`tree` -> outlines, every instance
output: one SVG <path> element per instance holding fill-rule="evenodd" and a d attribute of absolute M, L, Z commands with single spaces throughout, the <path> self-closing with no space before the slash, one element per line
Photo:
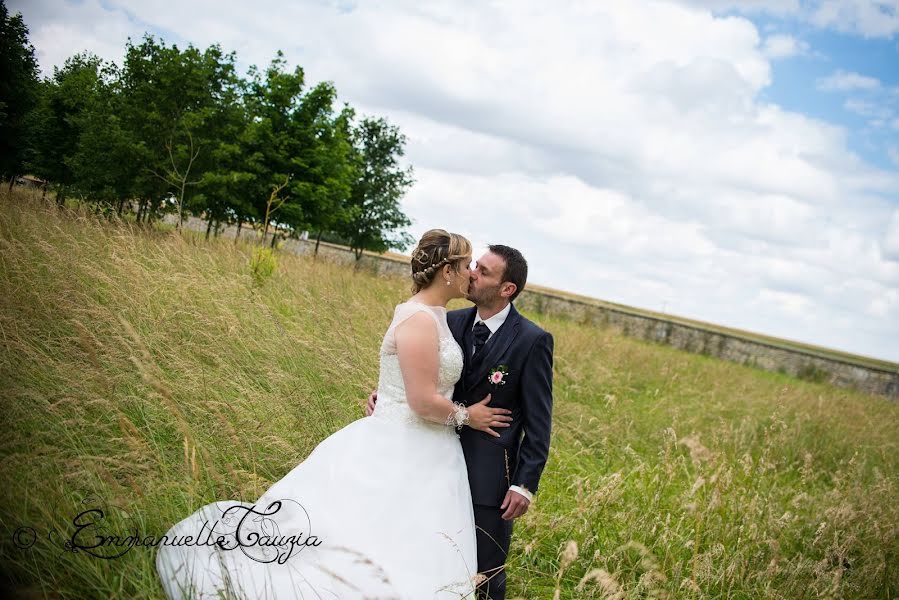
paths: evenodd
<path fill-rule="evenodd" d="M 27 119 L 30 135 L 28 164 L 37 174 L 54 182 L 61 200 L 71 190 L 107 212 L 115 201 L 120 214 L 126 201 L 138 200 L 137 222 L 148 221 L 174 206 L 180 226 L 186 213 L 207 218 L 207 235 L 223 221 L 262 228 L 264 244 L 270 223 L 277 229 L 272 244 L 285 229 L 294 237 L 301 228 L 318 231 L 317 239 L 347 240 L 360 259 L 363 248 L 377 251 L 404 247 L 412 241 L 401 229 L 409 224 L 398 203 L 412 182 L 412 169 L 400 166 L 405 138 L 383 119 L 365 119 L 357 125 L 352 107 L 335 108 L 338 92 L 330 81 L 306 89 L 304 71 L 298 66 L 290 70 L 280 50 L 264 72 L 251 67 L 245 80 L 235 75 L 235 53 L 225 54 L 217 44 L 201 51 L 189 44 L 184 51 L 146 34 L 138 44 L 128 40 L 122 68 L 86 53 L 73 56 L 49 78 L 37 84 L 37 103 Z M 21 51 L 22 74 L 36 69 L 20 16 L 6 20 Z M 13 52 L 2 56 L 8 68 Z"/>
<path fill-rule="evenodd" d="M 85 53 L 70 57 L 62 68 L 54 68 L 53 76 L 41 82 L 37 105 L 29 117 L 29 168 L 37 175 L 52 182 L 57 191 L 57 201 L 61 203 L 70 189 L 76 191 L 96 202 L 119 202 L 120 214 L 123 200 L 129 194 L 133 172 L 128 167 L 127 146 L 122 129 L 116 115 L 117 93 L 115 87 L 119 72 L 113 63 L 104 63 L 96 56 Z"/>
<path fill-rule="evenodd" d="M 405 138 L 396 126 L 391 125 L 383 118 L 364 118 L 353 132 L 356 167 L 356 175 L 347 204 L 347 219 L 338 229 L 338 233 L 347 240 L 358 261 L 364 250 L 383 252 L 391 248 L 404 249 L 414 242 L 409 234 L 400 230 L 412 224 L 399 205 L 399 201 L 413 182 L 411 167 L 402 168 L 398 159 L 404 155 Z"/>
<path fill-rule="evenodd" d="M 88 196 L 99 205 L 107 207 L 115 203 L 120 215 L 125 202 L 134 198 L 134 183 L 140 173 L 137 146 L 133 133 L 122 120 L 121 70 L 113 63 L 103 63 L 96 82 L 95 94 L 91 95 L 85 109 L 76 120 L 80 133 L 76 153 L 66 161 L 75 175 L 75 188 Z"/>
<path fill-rule="evenodd" d="M 263 227 L 261 245 L 265 245 L 269 224 L 273 215 L 283 206 L 288 199 L 287 196 L 281 197 L 282 192 L 290 181 L 290 176 L 287 176 L 282 184 L 274 185 L 267 201 Z"/>
<path fill-rule="evenodd" d="M 304 99 L 301 111 L 305 132 L 304 138 L 302 180 L 297 182 L 295 188 L 302 201 L 304 212 L 304 224 L 307 228 L 318 232 L 315 250 L 316 256 L 323 232 L 336 230 L 349 219 L 347 200 L 350 196 L 357 173 L 351 126 L 355 111 L 346 105 L 338 115 L 334 115 L 333 104 L 336 98 L 336 91 L 330 83 L 317 85 Z"/>
<path fill-rule="evenodd" d="M 208 167 L 203 173 L 198 185 L 192 208 L 195 214 L 202 210 L 207 218 L 207 239 L 215 224 L 216 233 L 220 222 L 236 222 L 238 226 L 238 239 L 243 222 L 256 222 L 258 216 L 250 200 L 258 156 L 247 148 L 245 142 L 250 116 L 243 98 L 246 87 L 246 82 L 235 77 L 234 84 L 227 86 L 216 102 L 215 135 L 209 138 L 206 153 L 201 157 L 208 160 Z"/>
<path fill-rule="evenodd" d="M 82 117 L 92 102 L 97 89 L 101 62 L 98 57 L 87 54 L 79 54 L 67 59 L 63 68 L 54 67 L 53 76 L 40 82 L 36 106 L 29 117 L 29 155 L 28 166 L 35 175 L 54 183 L 57 188 L 57 198 L 61 203 L 65 194 L 64 190 L 74 184 L 75 178 L 68 162 L 75 153 L 81 136 Z"/>
<path fill-rule="evenodd" d="M 149 212 L 155 214 L 174 192 L 178 194 L 179 213 L 186 207 L 195 214 L 204 213 L 206 196 L 188 196 L 188 183 L 201 181 L 206 173 L 216 170 L 214 149 L 220 144 L 234 143 L 234 139 L 227 139 L 230 121 L 222 118 L 236 101 L 238 84 L 234 66 L 235 54 L 224 54 L 219 46 L 213 45 L 202 52 L 190 45 L 182 52 L 176 45 L 168 46 L 148 35 L 137 46 L 128 41 L 121 81 L 123 123 L 135 142 L 134 156 L 143 171 L 135 182 L 135 195 L 150 203 Z"/>
<path fill-rule="evenodd" d="M 189 130 L 185 132 L 189 143 L 184 161 L 176 161 L 171 137 L 166 145 L 171 165 L 166 165 L 162 174 L 154 169 L 153 173 L 178 191 L 177 202 L 177 217 L 176 230 L 180 230 L 183 219 L 184 198 L 187 187 L 198 184 L 201 180 L 191 180 L 191 170 L 200 153 L 200 146 L 195 147 L 193 136 Z"/>
<path fill-rule="evenodd" d="M 252 176 L 250 188 L 252 194 L 254 211 L 257 215 L 266 215 L 271 192 L 288 179 L 290 184 L 278 191 L 283 201 L 279 205 L 277 223 L 293 228 L 302 223 L 304 215 L 300 194 L 296 193 L 297 181 L 304 181 L 305 169 L 303 156 L 304 136 L 298 125 L 297 117 L 303 100 L 304 74 L 300 66 L 288 72 L 283 54 L 279 51 L 266 70 L 264 76 L 254 67 L 249 70 L 250 80 L 245 101 L 248 112 L 248 128 L 244 137 L 246 153 L 249 158 L 247 167 Z"/>
<path fill-rule="evenodd" d="M 38 82 L 38 68 L 33 48 L 28 39 L 28 30 L 20 13 L 10 17 L 4 0 L 0 0 L 0 177 L 8 178 L 10 189 L 16 177 L 23 173 L 27 154 L 26 121 L 27 116 L 36 103 Z"/>

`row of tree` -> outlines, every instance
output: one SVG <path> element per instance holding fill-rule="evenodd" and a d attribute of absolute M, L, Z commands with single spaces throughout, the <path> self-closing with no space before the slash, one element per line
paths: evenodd
<path fill-rule="evenodd" d="M 302 68 L 288 69 L 281 51 L 264 71 L 251 67 L 244 78 L 236 72 L 234 52 L 225 54 L 217 44 L 204 50 L 189 46 L 183 50 L 147 35 L 137 44 L 129 40 L 121 67 L 87 53 L 72 56 L 49 77 L 41 79 L 21 14 L 9 16 L 4 1 L 0 0 L 0 170 L 10 181 L 27 172 L 52 183 L 59 202 L 74 196 L 108 211 L 136 210 L 138 222 L 150 222 L 168 212 L 177 213 L 179 227 L 188 214 L 208 220 L 207 235 L 221 224 L 261 227 L 264 239 L 272 222 L 291 236 L 304 231 L 352 246 L 359 257 L 363 249 L 383 251 L 393 247 L 403 249 L 413 240 L 402 229 L 411 224 L 398 203 L 413 181 L 411 168 L 401 166 L 406 137 L 383 118 L 359 118 L 348 104 L 338 105 L 336 88 L 329 82 L 308 86 Z"/>

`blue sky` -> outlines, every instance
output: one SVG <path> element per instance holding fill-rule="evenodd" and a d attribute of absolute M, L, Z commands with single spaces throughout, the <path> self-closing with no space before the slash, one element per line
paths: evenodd
<path fill-rule="evenodd" d="M 761 31 L 789 35 L 807 44 L 809 48 L 801 53 L 773 61 L 772 83 L 760 96 L 787 109 L 847 127 L 850 148 L 875 165 L 887 169 L 897 167 L 889 156 L 889 147 L 899 145 L 899 124 L 892 127 L 890 121 L 899 117 L 899 44 L 895 37 L 875 38 L 817 28 L 794 18 L 786 19 L 754 17 L 754 21 Z M 819 89 L 820 82 L 836 71 L 858 74 L 878 80 L 882 84 L 877 90 L 827 91 Z M 886 125 L 871 125 L 872 117 L 862 115 L 846 107 L 846 102 L 854 99 L 873 104 L 890 113 Z"/>
<path fill-rule="evenodd" d="M 402 202 L 414 237 L 435 226 L 463 233 L 477 246 L 500 242 L 520 248 L 529 260 L 532 282 L 616 302 L 899 362 L 899 68 L 899 0 L 629 0 L 487 3 L 471 0 L 335 2 L 108 0 L 12 0 L 9 8 L 22 11 L 45 73 L 82 49 L 119 62 L 127 39 L 150 31 L 174 42 L 236 50 L 240 65 L 266 65 L 280 48 L 291 65 L 302 65 L 310 83 L 329 79 L 359 113 L 385 116 L 408 136 L 406 157 L 417 181 Z"/>

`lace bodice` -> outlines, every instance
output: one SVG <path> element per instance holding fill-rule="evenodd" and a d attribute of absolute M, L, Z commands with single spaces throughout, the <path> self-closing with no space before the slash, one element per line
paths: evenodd
<path fill-rule="evenodd" d="M 463 357 L 461 349 L 453 337 L 446 322 L 446 312 L 444 308 L 431 306 L 413 301 L 409 301 L 396 306 L 394 317 L 384 337 L 380 352 L 380 368 L 377 405 L 373 416 L 429 429 L 441 430 L 454 434 L 454 428 L 424 420 L 415 414 L 407 402 L 404 383 L 396 350 L 394 331 L 399 324 L 418 312 L 426 312 L 433 317 L 438 329 L 439 343 L 439 363 L 437 387 L 440 394 L 451 400 L 455 384 L 461 375 L 463 367 Z"/>

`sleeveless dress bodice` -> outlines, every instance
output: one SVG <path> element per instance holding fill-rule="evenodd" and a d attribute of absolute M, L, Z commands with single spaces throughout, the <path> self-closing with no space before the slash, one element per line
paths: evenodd
<path fill-rule="evenodd" d="M 414 413 L 406 399 L 405 388 L 397 354 L 392 354 L 381 351 L 380 356 L 380 371 L 378 387 L 378 397 L 374 417 L 391 420 L 429 429 L 440 430 L 452 433 L 452 428 L 425 420 Z M 463 366 L 463 358 L 461 349 L 452 336 L 441 338 L 439 342 L 438 392 L 451 400 L 455 384 L 461 374 Z"/>
<path fill-rule="evenodd" d="M 439 339 L 438 356 L 439 365 L 437 387 L 440 394 L 451 400 L 455 385 L 461 375 L 463 367 L 463 357 L 462 350 L 453 337 L 446 322 L 445 309 L 410 301 L 396 306 L 394 318 L 382 342 L 380 353 L 380 370 L 376 408 L 372 416 L 447 434 L 454 434 L 454 430 L 444 425 L 427 421 L 416 415 L 407 402 L 405 387 L 396 350 L 394 331 L 397 325 L 418 312 L 426 312 L 433 317 L 437 326 Z"/>

